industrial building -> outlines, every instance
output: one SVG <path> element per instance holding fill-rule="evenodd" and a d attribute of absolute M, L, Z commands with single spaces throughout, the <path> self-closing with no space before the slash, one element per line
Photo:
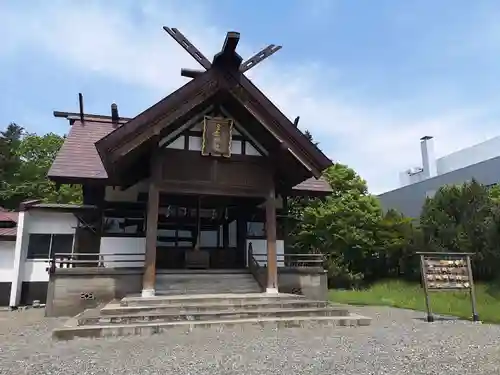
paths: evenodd
<path fill-rule="evenodd" d="M 426 197 L 432 197 L 439 188 L 445 185 L 460 184 L 474 179 L 482 184 L 490 186 L 500 182 L 500 136 L 436 159 L 434 151 L 434 139 L 430 136 L 421 137 L 421 146 L 422 166 L 409 169 L 400 173 L 400 187 L 390 191 L 383 193 L 378 196 L 384 209 L 395 209 L 410 217 L 419 217 Z"/>

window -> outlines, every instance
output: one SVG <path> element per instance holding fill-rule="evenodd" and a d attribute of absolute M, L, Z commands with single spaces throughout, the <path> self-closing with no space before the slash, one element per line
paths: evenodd
<path fill-rule="evenodd" d="M 47 259 L 51 258 L 52 254 L 59 253 L 72 253 L 73 245 L 73 234 L 31 234 L 29 237 L 28 250 L 27 259 Z"/>
<path fill-rule="evenodd" d="M 247 237 L 250 238 L 265 238 L 265 223 L 261 222 L 248 222 L 247 225 Z"/>

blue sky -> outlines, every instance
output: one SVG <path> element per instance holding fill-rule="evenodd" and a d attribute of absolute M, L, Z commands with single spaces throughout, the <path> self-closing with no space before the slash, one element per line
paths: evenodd
<path fill-rule="evenodd" d="M 283 45 L 283 49 L 247 74 L 290 119 L 301 115 L 301 129 L 310 129 L 322 148 L 333 160 L 348 164 L 367 180 L 371 191 L 377 193 L 398 187 L 398 171 L 420 163 L 419 138 L 428 134 L 436 137 L 436 155 L 441 156 L 500 134 L 500 1 L 432 0 L 407 1 L 393 0 L 254 0 L 250 2 L 222 0 L 162 1 L 149 0 L 67 1 L 0 1 L 0 21 L 2 25 L 0 49 L 0 125 L 15 121 L 34 133 L 55 132 L 62 134 L 68 130 L 67 122 L 52 117 L 52 110 L 78 111 L 77 93 L 84 93 L 86 112 L 108 113 L 111 102 L 116 101 L 123 116 L 134 116 L 186 82 L 179 74 L 181 67 L 198 68 L 197 63 L 162 30 L 163 25 L 179 28 L 209 59 L 221 47 L 226 31 L 235 30 L 241 33 L 239 52 L 245 58 L 271 43 Z"/>

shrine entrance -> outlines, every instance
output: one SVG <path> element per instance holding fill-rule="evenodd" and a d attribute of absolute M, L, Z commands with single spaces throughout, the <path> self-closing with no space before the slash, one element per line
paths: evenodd
<path fill-rule="evenodd" d="M 197 196 L 161 194 L 158 213 L 156 259 L 156 269 L 236 269 L 245 268 L 246 213 L 250 212 L 250 208 L 258 204 L 258 200 L 245 198 L 231 198 L 219 196 Z"/>

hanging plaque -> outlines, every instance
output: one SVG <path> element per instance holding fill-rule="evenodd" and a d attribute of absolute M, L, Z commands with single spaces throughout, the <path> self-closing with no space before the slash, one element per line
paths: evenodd
<path fill-rule="evenodd" d="M 202 151 L 202 155 L 206 155 L 230 157 L 231 155 L 232 129 L 233 125 L 233 120 L 227 118 L 217 117 L 211 117 L 205 116 L 204 121 L 203 128 Z"/>

